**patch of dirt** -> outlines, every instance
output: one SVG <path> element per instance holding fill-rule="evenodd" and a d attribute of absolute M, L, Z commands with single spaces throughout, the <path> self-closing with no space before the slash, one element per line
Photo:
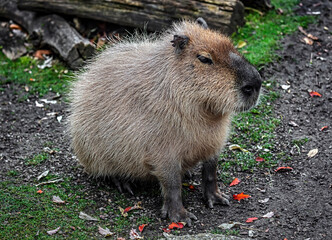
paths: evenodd
<path fill-rule="evenodd" d="M 292 157 L 287 163 L 280 162 L 280 166 L 286 164 L 292 167 L 293 171 L 276 173 L 268 170 L 258 170 L 253 173 L 240 172 L 235 174 L 243 181 L 238 186 L 224 188 L 229 195 L 243 191 L 252 196 L 249 200 L 240 202 L 232 201 L 230 206 L 216 206 L 211 210 L 202 202 L 201 187 L 197 186 L 195 191 L 184 191 L 184 206 L 198 217 L 191 228 L 185 227 L 180 234 L 190 234 L 214 231 L 218 225 L 232 221 L 245 223 L 248 217 L 258 217 L 258 220 L 246 225 L 246 229 L 240 230 L 240 236 L 248 237 L 248 227 L 254 231 L 253 239 L 332 239 L 331 225 L 332 221 L 332 96 L 332 35 L 330 34 L 332 25 L 332 3 L 327 0 L 321 2 L 305 0 L 297 10 L 298 14 L 311 14 L 320 12 L 317 23 L 310 26 L 306 31 L 319 38 L 311 46 L 301 42 L 305 35 L 299 31 L 282 41 L 283 50 L 279 52 L 280 60 L 262 69 L 263 79 L 274 79 L 277 83 L 277 90 L 282 94 L 275 104 L 276 115 L 282 116 L 282 123 L 277 130 L 276 149 Z M 52 104 L 44 103 L 44 107 L 37 107 L 35 101 L 42 102 L 33 96 L 27 101 L 19 102 L 19 95 L 13 93 L 24 91 L 24 88 L 11 84 L 2 84 L 0 112 L 0 181 L 8 179 L 8 171 L 17 170 L 22 183 L 33 182 L 38 175 L 47 170 L 56 175 L 71 177 L 73 184 L 86 185 L 87 198 L 92 198 L 101 208 L 111 204 L 115 195 L 115 187 L 104 181 L 97 181 L 88 177 L 78 165 L 77 161 L 71 152 L 65 128 L 67 104 L 62 101 Z M 162 202 L 158 184 L 148 185 L 142 183 L 134 197 L 126 195 L 130 202 L 142 201 L 145 209 L 141 213 L 150 218 L 157 219 L 144 230 L 144 235 L 148 237 L 162 237 L 162 228 L 167 226 L 170 222 L 158 219 Z M 24 160 L 42 152 L 46 146 L 58 151 L 47 160 L 36 166 L 27 166 Z M 298 141 L 305 138 L 309 139 L 302 147 L 294 147 L 293 140 Z M 311 158 L 307 157 L 307 153 L 316 147 L 319 153 Z M 310 97 L 308 89 L 319 92 L 322 97 Z M 275 212 L 272 218 L 261 218 L 267 212 Z M 200 175 L 197 169 L 194 173 L 194 179 L 199 181 Z M 133 227 L 137 227 L 135 220 L 136 215 L 130 218 Z M 290 85 L 288 90 L 281 89 L 281 85 Z M 269 199 L 266 203 L 259 203 L 258 200 Z M 50 95 L 43 98 L 51 99 L 55 96 Z M 63 116 L 62 121 L 58 121 L 57 116 Z M 324 126 L 329 126 L 324 131 L 319 130 Z M 114 216 L 109 215 L 110 223 Z"/>

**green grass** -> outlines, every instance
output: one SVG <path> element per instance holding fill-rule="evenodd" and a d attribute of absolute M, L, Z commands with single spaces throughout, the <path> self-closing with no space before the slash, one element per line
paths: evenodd
<path fill-rule="evenodd" d="M 28 165 L 37 165 L 45 161 L 49 158 L 49 154 L 47 153 L 41 153 L 36 155 L 35 155 L 31 158 L 25 159 L 25 163 Z"/>
<path fill-rule="evenodd" d="M 281 39 L 287 34 L 293 33 L 300 26 L 304 27 L 314 21 L 314 17 L 302 16 L 297 16 L 290 10 L 300 1 L 296 0 L 271 0 L 276 9 L 280 8 L 283 9 L 284 13 L 280 15 L 274 10 L 272 10 L 262 16 L 258 13 L 254 11 L 250 11 L 245 18 L 246 22 L 244 27 L 240 28 L 237 33 L 233 34 L 232 38 L 236 46 L 240 41 L 244 41 L 248 44 L 243 48 L 239 49 L 251 63 L 258 67 L 273 61 L 277 59 L 277 57 L 274 51 L 280 47 L 279 40 Z"/>
<path fill-rule="evenodd" d="M 7 59 L 4 54 L 0 51 L 0 82 L 1 84 L 13 82 L 19 84 L 22 88 L 22 92 L 26 93 L 21 98 L 22 102 L 31 94 L 42 96 L 51 91 L 51 92 L 58 93 L 62 94 L 66 92 L 68 88 L 68 84 L 71 79 L 72 72 L 65 67 L 61 64 L 56 62 L 51 68 L 40 69 L 36 66 L 43 62 L 35 59 L 29 56 L 24 56 L 14 61 Z"/>

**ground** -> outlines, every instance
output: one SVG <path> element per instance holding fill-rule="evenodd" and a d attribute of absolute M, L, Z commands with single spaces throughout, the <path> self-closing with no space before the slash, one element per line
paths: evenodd
<path fill-rule="evenodd" d="M 246 170 L 234 166 L 231 177 L 238 177 L 242 181 L 237 185 L 232 187 L 219 181 L 224 192 L 229 195 L 244 192 L 252 197 L 239 201 L 232 200 L 230 206 L 216 206 L 211 210 L 203 203 L 200 185 L 194 185 L 194 191 L 184 187 L 183 198 L 185 207 L 199 218 L 190 228 L 186 226 L 180 230 L 171 231 L 177 235 L 203 233 L 224 233 L 241 237 L 248 237 L 249 231 L 254 239 L 332 239 L 332 162 L 332 86 L 331 82 L 332 62 L 332 16 L 332 4 L 328 1 L 313 1 L 305 0 L 296 10 L 298 14 L 306 15 L 320 12 L 315 23 L 308 26 L 305 31 L 319 38 L 310 45 L 303 42 L 304 34 L 298 31 L 282 40 L 282 48 L 276 53 L 280 56 L 276 62 L 263 67 L 260 71 L 262 76 L 266 81 L 264 93 L 271 89 L 280 96 L 271 102 L 264 102 L 260 104 L 273 104 L 273 117 L 279 121 L 274 133 L 273 148 L 273 155 L 278 155 L 277 161 L 268 168 L 256 167 Z M 28 238 L 47 238 L 46 231 L 57 228 L 57 221 L 69 222 L 73 228 L 63 226 L 55 236 L 61 238 L 78 238 L 79 232 L 83 232 L 82 238 L 101 238 L 96 226 L 107 227 L 116 232 L 116 236 L 128 238 L 130 229 L 144 223 L 149 223 L 143 233 L 146 238 L 163 237 L 163 229 L 170 223 L 159 218 L 162 201 L 158 184 L 139 184 L 135 190 L 135 196 L 119 194 L 113 185 L 106 180 L 90 178 L 79 165 L 71 150 L 65 124 L 68 115 L 66 99 L 50 93 L 42 97 L 49 100 L 55 99 L 57 104 L 43 103 L 44 107 L 36 106 L 43 102 L 38 98 L 33 96 L 22 100 L 21 91 L 22 87 L 13 83 L 8 83 L 1 78 L 1 103 L 0 168 L 1 190 L 5 197 L 1 209 L 7 213 L 6 218 L 1 218 L 1 232 L 9 232 L 12 218 L 31 228 L 29 234 L 17 228 L 11 230 L 11 237 L 1 236 L 6 239 L 23 237 L 21 231 Z M 35 178 L 47 170 L 51 171 L 45 181 L 60 177 L 63 181 L 53 184 L 48 184 L 35 187 L 38 182 Z M 140 200 L 144 209 L 131 212 L 127 218 L 121 216 L 118 207 L 132 206 Z M 56 212 L 44 202 L 56 194 L 66 201 L 65 205 L 55 206 Z M 49 221 L 50 225 L 38 225 L 39 212 L 37 205 L 45 204 L 43 211 L 50 212 L 45 222 Z M 217 226 L 232 221 L 243 223 L 242 227 L 224 231 Z M 80 210 L 99 218 L 99 222 L 86 222 L 78 217 Z M 200 183 L 199 166 L 193 173 L 192 179 L 184 181 L 191 183 Z M 280 166 L 289 166 L 294 170 L 274 172 Z M 311 158 L 307 155 L 311 149 L 318 149 L 318 153 Z M 66 209 L 72 209 L 77 220 L 72 220 L 73 216 L 66 214 Z M 10 205 L 15 201 L 23 201 L 23 206 L 17 207 Z M 256 217 L 259 219 L 251 223 L 245 223 L 248 217 Z M 318 92 L 321 96 L 310 97 L 309 90 Z M 273 212 L 273 216 L 269 218 L 261 217 L 269 212 Z M 35 196 L 35 200 L 29 201 L 31 195 Z M 234 142 L 227 142 L 227 147 Z M 44 190 L 38 195 L 37 190 Z"/>

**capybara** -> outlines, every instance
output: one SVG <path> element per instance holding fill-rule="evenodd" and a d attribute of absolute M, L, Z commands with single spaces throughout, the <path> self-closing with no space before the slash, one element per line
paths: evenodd
<path fill-rule="evenodd" d="M 195 215 L 187 211 L 183 206 L 181 197 L 182 175 L 200 162 L 202 162 L 202 191 L 209 207 L 215 204 L 229 204 L 227 197 L 218 190 L 216 169 L 218 158 L 227 138 L 233 113 L 249 110 L 255 105 L 259 97 L 261 85 L 261 78 L 257 70 L 239 54 L 228 37 L 208 28 L 204 20 L 200 18 L 195 21 L 183 21 L 176 23 L 168 30 L 156 37 L 136 36 L 113 45 L 94 58 L 78 76 L 71 89 L 71 113 L 69 118 L 73 149 L 79 160 L 87 172 L 95 176 L 109 176 L 115 179 L 140 180 L 157 179 L 160 183 L 164 200 L 161 212 L 163 218 L 169 217 L 173 222 L 184 221 L 191 225 L 191 219 L 196 219 Z"/>

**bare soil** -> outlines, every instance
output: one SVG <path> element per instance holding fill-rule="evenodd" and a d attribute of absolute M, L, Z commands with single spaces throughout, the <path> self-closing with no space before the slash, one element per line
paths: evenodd
<path fill-rule="evenodd" d="M 200 185 L 193 191 L 184 191 L 184 206 L 198 217 L 191 228 L 187 227 L 181 230 L 181 234 L 191 234 L 215 231 L 218 225 L 232 221 L 245 223 L 248 217 L 258 217 L 258 220 L 245 226 L 254 230 L 254 239 L 332 239 L 332 86 L 332 34 L 332 3 L 327 0 L 321 2 L 305 0 L 297 10 L 298 14 L 310 14 L 320 12 L 317 23 L 310 25 L 306 31 L 319 38 L 311 46 L 302 42 L 305 35 L 299 31 L 282 40 L 282 49 L 278 53 L 280 59 L 260 70 L 264 79 L 274 79 L 277 83 L 276 91 L 281 92 L 281 97 L 275 102 L 275 114 L 282 117 L 282 122 L 276 132 L 277 139 L 275 148 L 292 158 L 287 162 L 280 161 L 280 166 L 290 166 L 294 170 L 276 173 L 272 170 L 258 169 L 253 173 L 245 172 L 233 173 L 243 181 L 232 188 L 224 187 L 224 191 L 230 195 L 244 191 L 252 197 L 246 201 L 232 201 L 230 206 L 216 206 L 211 210 L 203 203 Z M 21 184 L 33 182 L 39 174 L 48 169 L 54 174 L 72 178 L 72 184 L 86 185 L 86 197 L 94 200 L 100 208 L 112 204 L 117 208 L 113 200 L 117 195 L 115 186 L 102 179 L 91 179 L 83 171 L 70 149 L 65 127 L 67 103 L 60 99 L 57 104 L 47 104 L 43 107 L 37 107 L 35 101 L 41 101 L 33 96 L 27 101 L 19 101 L 22 87 L 14 84 L 2 84 L 0 98 L 0 132 L 0 181 L 6 180 L 8 171 L 17 170 Z M 134 197 L 126 195 L 130 202 L 142 201 L 144 208 L 140 213 L 154 220 L 144 232 L 146 237 L 162 237 L 162 228 L 168 225 L 168 221 L 158 219 L 162 202 L 158 184 L 143 184 L 136 189 Z M 23 163 L 25 159 L 42 152 L 47 144 L 59 150 L 46 161 L 33 167 Z M 318 154 L 310 159 L 307 155 L 308 151 L 318 148 Z M 193 179 L 199 183 L 200 175 L 199 168 L 193 172 Z M 310 97 L 308 89 L 319 92 L 322 97 Z M 297 148 L 294 142 L 305 138 L 309 140 Z M 248 237 L 248 229 L 241 229 L 239 236 Z M 274 216 L 270 218 L 261 218 L 267 212 L 273 212 Z M 134 228 L 137 226 L 134 214 L 130 219 Z M 281 85 L 291 85 L 288 90 L 281 89 Z M 258 200 L 269 198 L 266 203 L 259 203 Z M 104 216 L 112 222 L 114 215 Z M 56 112 L 56 116 L 47 116 L 51 112 Z M 49 95 L 43 98 L 50 99 L 55 96 Z M 60 122 L 55 117 L 64 116 Z M 322 126 L 329 127 L 321 132 Z M 329 31 L 323 28 L 329 26 Z"/>

